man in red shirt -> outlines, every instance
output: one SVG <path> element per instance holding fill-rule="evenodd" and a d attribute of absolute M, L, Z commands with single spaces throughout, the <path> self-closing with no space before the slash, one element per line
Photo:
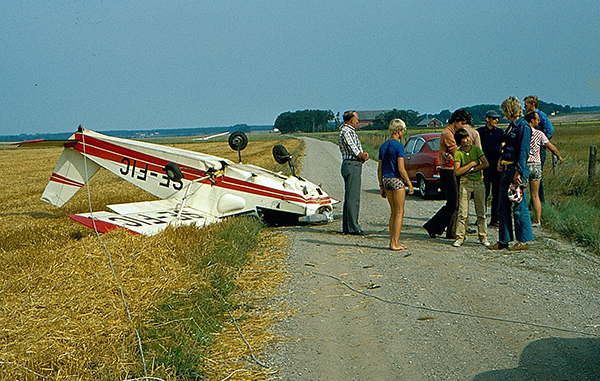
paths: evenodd
<path fill-rule="evenodd" d="M 457 180 L 454 171 L 454 153 L 458 148 L 454 138 L 454 133 L 459 129 L 472 123 L 472 116 L 466 109 L 458 109 L 452 115 L 447 126 L 441 134 L 440 141 L 439 158 L 441 167 L 440 172 L 441 187 L 446 195 L 446 204 L 428 221 L 423 226 L 432 238 L 443 233 L 446 229 L 446 238 L 451 239 L 455 239 L 455 232 L 458 203 L 458 189 Z"/>

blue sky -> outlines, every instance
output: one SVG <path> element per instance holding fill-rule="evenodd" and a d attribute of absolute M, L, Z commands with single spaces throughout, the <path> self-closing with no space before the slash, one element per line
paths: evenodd
<path fill-rule="evenodd" d="M 74 131 L 79 124 L 94 130 L 174 128 L 187 127 L 272 124 L 281 112 L 308 109 L 343 110 L 411 109 L 427 113 L 485 103 L 499 104 L 508 96 L 538 95 L 542 100 L 571 106 L 600 105 L 600 4 L 597 0 L 524 2 L 518 1 L 413 1 L 244 1 L 0 1 L 0 134 Z"/>

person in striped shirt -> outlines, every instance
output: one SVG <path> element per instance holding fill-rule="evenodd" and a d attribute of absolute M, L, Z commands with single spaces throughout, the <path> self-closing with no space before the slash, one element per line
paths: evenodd
<path fill-rule="evenodd" d="M 359 120 L 357 111 L 351 110 L 345 112 L 343 116 L 344 122 L 340 127 L 340 132 L 338 140 L 339 146 L 342 156 L 342 160 L 341 173 L 344 180 L 345 191 L 344 196 L 342 225 L 344 234 L 357 235 L 367 235 L 360 226 L 358 221 L 360 206 L 360 201 L 362 166 L 369 158 L 369 154 L 363 150 L 359 139 L 356 133 L 356 130 Z"/>
<path fill-rule="evenodd" d="M 546 147 L 562 164 L 563 160 L 555 145 L 553 145 L 543 131 L 539 130 L 540 118 L 538 112 L 532 111 L 524 117 L 531 127 L 532 133 L 531 137 L 530 150 L 527 162 L 530 174 L 529 178 L 530 182 L 532 207 L 534 212 L 535 220 L 532 224 L 533 227 L 541 227 L 541 218 L 542 204 L 539 190 L 542 178 L 542 163 L 541 152 Z"/>
<path fill-rule="evenodd" d="M 532 95 L 525 97 L 524 101 L 525 107 L 525 113 L 536 112 L 538 115 L 540 120 L 537 129 L 542 131 L 546 136 L 549 140 L 553 138 L 554 128 L 549 120 L 547 116 L 543 111 L 539 110 L 539 101 L 538 96 Z M 539 193 L 540 200 L 542 204 L 546 202 L 545 201 L 543 186 L 543 181 L 540 180 Z M 540 152 L 541 164 L 542 171 L 543 169 L 546 156 L 546 152 L 543 146 Z"/>

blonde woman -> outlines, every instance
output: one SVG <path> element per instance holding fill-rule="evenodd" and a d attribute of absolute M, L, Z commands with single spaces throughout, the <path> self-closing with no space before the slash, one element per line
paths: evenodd
<path fill-rule="evenodd" d="M 395 251 L 408 249 L 406 245 L 400 243 L 399 239 L 402 226 L 406 191 L 404 186 L 408 186 L 408 193 L 413 195 L 414 189 L 404 166 L 404 146 L 401 142 L 406 126 L 402 119 L 397 118 L 392 120 L 389 124 L 390 139 L 385 142 L 380 146 L 379 151 L 378 179 L 382 197 L 387 198 L 391 212 L 389 220 L 389 230 L 390 236 L 389 249 Z"/>
<path fill-rule="evenodd" d="M 515 205 L 509 200 L 508 191 L 511 184 L 526 189 L 529 177 L 529 168 L 527 164 L 531 140 L 531 128 L 523 116 L 523 112 L 519 100 L 514 97 L 509 97 L 502 103 L 501 108 L 506 118 L 511 122 L 504 134 L 502 152 L 501 157 L 497 165 L 501 175 L 498 206 L 499 228 L 499 242 L 489 247 L 493 250 L 507 249 L 512 251 L 528 249 L 528 242 L 533 241 L 534 237 L 525 192 L 521 201 Z M 515 236 L 518 242 L 513 246 L 509 248 L 509 244 Z M 514 222 L 514 236 L 513 233 L 513 220 Z"/>

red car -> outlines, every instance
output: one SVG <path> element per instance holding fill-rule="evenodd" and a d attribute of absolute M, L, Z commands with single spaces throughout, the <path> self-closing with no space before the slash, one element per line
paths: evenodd
<path fill-rule="evenodd" d="M 405 157 L 404 161 L 406 169 L 413 185 L 418 186 L 422 198 L 427 198 L 440 193 L 440 173 L 439 175 L 440 166 L 439 155 L 440 133 L 429 133 L 412 136 L 409 138 L 405 146 Z"/>

